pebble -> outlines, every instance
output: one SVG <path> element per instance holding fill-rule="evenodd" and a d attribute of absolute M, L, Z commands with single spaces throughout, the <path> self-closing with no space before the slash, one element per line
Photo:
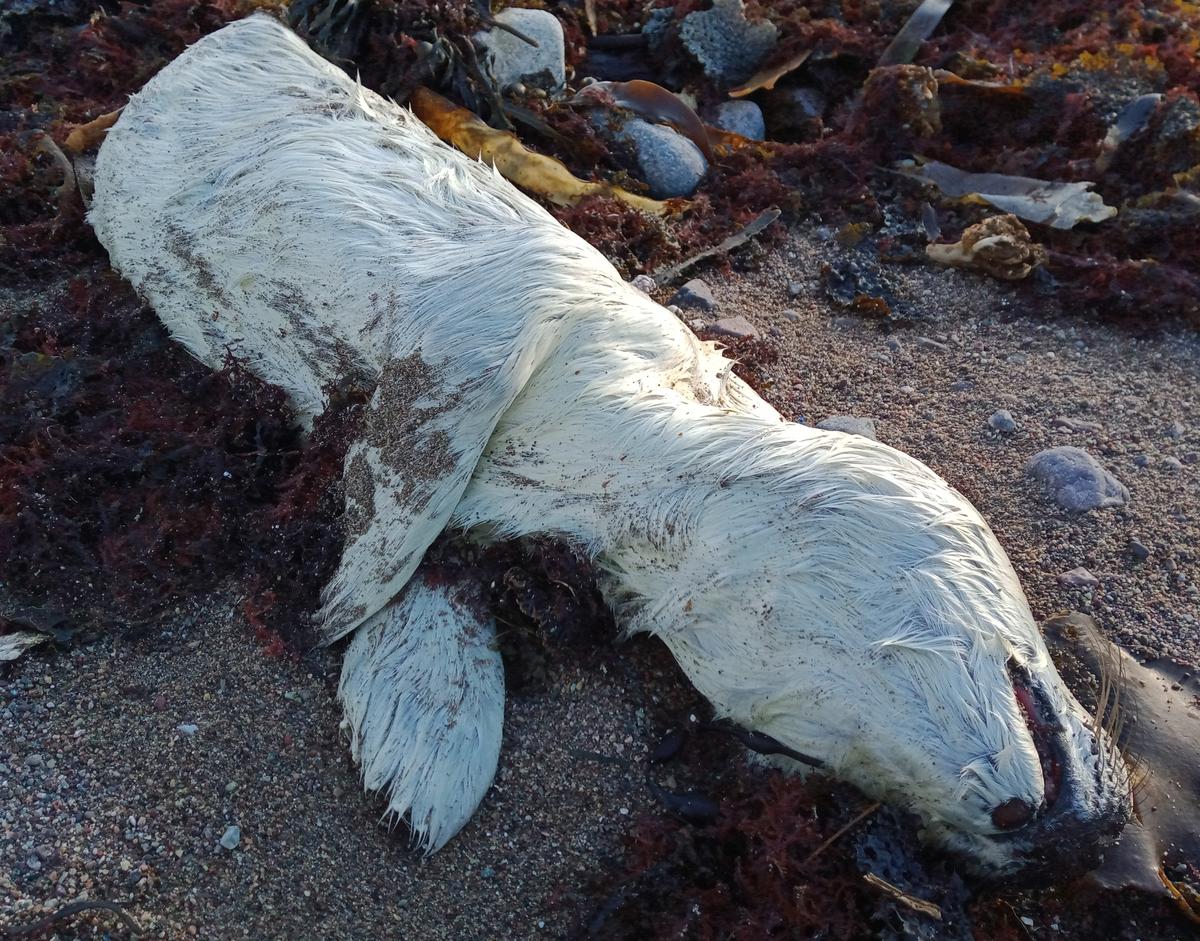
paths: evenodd
<path fill-rule="evenodd" d="M 241 832 L 239 826 L 233 825 L 228 827 L 222 836 L 219 841 L 220 846 L 227 850 L 233 850 L 239 846 L 241 838 Z"/>
<path fill-rule="evenodd" d="M 1087 589 L 1095 588 L 1100 584 L 1099 579 L 1084 567 L 1079 567 L 1060 574 L 1058 578 L 1059 583 L 1068 588 Z"/>
<path fill-rule="evenodd" d="M 915 342 L 918 347 L 940 351 L 948 351 L 949 347 L 947 344 L 924 336 L 918 336 Z"/>
<path fill-rule="evenodd" d="M 993 429 L 1003 434 L 1010 434 L 1016 430 L 1018 425 L 1009 411 L 1001 409 L 992 413 L 987 420 L 987 424 Z"/>
<path fill-rule="evenodd" d="M 650 123 L 639 118 L 630 118 L 615 132 L 617 138 L 630 144 L 634 148 L 641 178 L 646 183 L 651 197 L 663 199 L 687 196 L 693 193 L 708 169 L 707 161 L 695 143 L 667 126 Z"/>
<path fill-rule="evenodd" d="M 828 417 L 817 423 L 816 427 L 823 430 L 854 434 L 873 440 L 878 440 L 874 418 L 870 417 L 838 415 Z"/>
<path fill-rule="evenodd" d="M 794 281 L 789 281 L 787 287 L 787 292 L 790 297 L 796 297 L 803 293 L 804 289 L 804 286 L 802 282 Z"/>
<path fill-rule="evenodd" d="M 198 731 L 198 725 L 187 723 L 183 723 L 177 726 L 178 731 L 187 736 L 195 735 Z"/>
<path fill-rule="evenodd" d="M 502 90 L 520 84 L 531 85 L 550 91 L 557 91 L 565 85 L 565 47 L 561 23 L 554 15 L 544 10 L 509 8 L 496 14 L 495 19 L 537 41 L 537 48 L 502 29 L 493 29 L 476 34 L 475 38 L 482 48 L 493 75 Z"/>
<path fill-rule="evenodd" d="M 755 102 L 747 100 L 736 100 L 722 103 L 717 109 L 714 122 L 717 127 L 753 140 L 764 140 L 766 133 L 764 117 L 761 109 Z"/>
<path fill-rule="evenodd" d="M 954 381 L 950 386 L 950 390 L 954 392 L 961 392 L 970 391 L 975 388 L 975 383 L 973 380 L 965 379 Z"/>
<path fill-rule="evenodd" d="M 786 309 L 782 312 L 782 316 L 789 321 L 796 322 L 800 320 L 801 318 L 800 314 L 796 311 L 791 309 Z"/>
<path fill-rule="evenodd" d="M 1150 456 L 1143 453 L 1139 453 L 1134 455 L 1132 459 L 1135 466 L 1142 468 L 1149 466 L 1151 462 Z"/>
<path fill-rule="evenodd" d="M 1183 454 L 1182 459 L 1182 463 L 1187 464 L 1195 464 L 1200 462 L 1200 452 L 1190 451 Z"/>
<path fill-rule="evenodd" d="M 1103 426 L 1097 422 L 1063 416 L 1057 416 L 1053 422 L 1054 426 L 1073 432 L 1100 432 Z"/>
<path fill-rule="evenodd" d="M 630 283 L 636 289 L 648 295 L 654 291 L 657 285 L 653 277 L 645 274 L 639 274 L 632 279 Z"/>
<path fill-rule="evenodd" d="M 1178 439 L 1184 435 L 1185 429 L 1182 423 L 1178 421 L 1174 421 L 1165 429 L 1165 436 Z"/>
<path fill-rule="evenodd" d="M 1136 538 L 1131 538 L 1128 545 L 1130 555 L 1137 561 L 1145 561 L 1151 554 L 1151 550 Z"/>
<path fill-rule="evenodd" d="M 1163 458 L 1162 463 L 1167 470 L 1175 472 L 1181 472 L 1184 468 L 1183 464 L 1177 457 L 1170 456 Z"/>
<path fill-rule="evenodd" d="M 1061 446 L 1044 450 L 1030 458 L 1025 467 L 1025 472 L 1046 485 L 1055 501 L 1063 508 L 1078 512 L 1125 505 L 1130 497 L 1128 488 L 1101 466 L 1093 456 L 1083 449 L 1071 446 Z"/>
<path fill-rule="evenodd" d="M 903 344 L 901 340 L 895 337 L 890 337 L 885 340 L 885 345 L 890 352 L 895 353 L 899 353 L 903 351 Z"/>
<path fill-rule="evenodd" d="M 684 309 L 699 309 L 712 312 L 717 306 L 717 302 L 710 288 L 704 280 L 696 278 L 688 281 L 677 290 L 671 298 L 670 303 Z"/>
<path fill-rule="evenodd" d="M 738 316 L 719 319 L 708 328 L 714 333 L 739 338 L 751 338 L 756 339 L 761 336 L 757 328 L 744 317 Z"/>
<path fill-rule="evenodd" d="M 44 764 L 44 759 L 42 755 L 35 753 L 27 755 L 24 762 L 27 767 L 33 768 L 40 767 Z"/>

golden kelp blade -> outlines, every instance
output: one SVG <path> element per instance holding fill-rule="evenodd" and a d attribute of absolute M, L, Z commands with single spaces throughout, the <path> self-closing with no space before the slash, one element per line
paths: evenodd
<path fill-rule="evenodd" d="M 457 106 L 427 88 L 419 87 L 412 94 L 409 103 L 414 113 L 440 138 L 468 155 L 493 164 L 504 177 L 521 188 L 546 198 L 557 205 L 572 205 L 586 197 L 596 195 L 613 197 L 637 209 L 656 216 L 666 215 L 673 210 L 670 203 L 636 195 L 610 184 L 580 180 L 556 159 L 530 151 L 511 133 L 491 128 L 469 110 Z"/>

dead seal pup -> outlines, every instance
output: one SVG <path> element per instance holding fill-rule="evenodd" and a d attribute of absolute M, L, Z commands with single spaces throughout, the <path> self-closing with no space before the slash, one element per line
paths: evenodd
<path fill-rule="evenodd" d="M 99 151 L 91 220 L 114 265 L 149 299 L 178 341 L 214 367 L 231 354 L 262 378 L 287 390 L 302 423 L 322 412 L 326 389 L 352 373 L 376 384 L 363 435 L 345 458 L 346 546 L 320 615 L 328 642 L 350 635 L 339 691 L 367 788 L 382 790 L 431 852 L 466 823 L 492 781 L 502 736 L 503 676 L 492 623 L 471 603 L 472 585 L 432 585 L 410 578 L 432 540 L 447 525 L 470 529 L 480 540 L 549 532 L 589 548 L 606 573 L 604 591 L 629 631 L 658 635 L 718 714 L 814 758 L 867 793 L 914 810 L 931 838 L 993 874 L 1077 860 L 1117 833 L 1130 814 L 1129 779 L 1119 753 L 1068 692 L 1051 662 L 1010 563 L 985 522 L 966 500 L 919 462 L 876 441 L 789 424 L 730 372 L 730 363 L 658 305 L 624 283 L 606 259 L 488 168 L 443 145 L 407 111 L 365 90 L 273 20 L 256 15 L 200 40 L 133 97 Z"/>

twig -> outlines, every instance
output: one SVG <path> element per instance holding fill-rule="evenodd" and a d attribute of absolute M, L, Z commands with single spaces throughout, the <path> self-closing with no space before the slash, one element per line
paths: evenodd
<path fill-rule="evenodd" d="M 660 287 L 667 285 L 685 271 L 704 259 L 736 248 L 759 234 L 780 217 L 781 211 L 775 207 L 764 211 L 741 230 L 728 237 L 716 246 L 704 250 L 680 263 L 660 270 L 653 275 L 656 285 Z"/>
<path fill-rule="evenodd" d="M 881 802 L 874 802 L 865 808 L 828 838 L 804 859 L 801 867 L 806 867 L 825 850 L 863 820 L 878 810 L 881 806 Z"/>
<path fill-rule="evenodd" d="M 123 906 L 115 902 L 99 900 L 83 900 L 65 905 L 33 924 L 5 929 L 2 937 L 6 939 L 25 938 L 35 938 L 62 920 L 82 912 L 92 910 L 101 910 L 115 913 L 134 937 L 141 934 L 142 928 Z"/>
<path fill-rule="evenodd" d="M 943 919 L 941 907 L 911 895 L 886 880 L 872 873 L 867 873 L 864 877 L 865 881 L 886 893 L 913 910 L 926 915 L 940 921 Z"/>

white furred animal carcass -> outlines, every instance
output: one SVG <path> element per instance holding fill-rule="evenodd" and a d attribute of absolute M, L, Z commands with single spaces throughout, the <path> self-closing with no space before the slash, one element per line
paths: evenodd
<path fill-rule="evenodd" d="M 449 525 L 485 540 L 548 532 L 588 548 L 605 572 L 604 592 L 628 630 L 659 636 L 718 714 L 820 760 L 830 772 L 919 814 L 929 837 L 996 873 L 1075 858 L 1117 833 L 1130 813 L 1128 777 L 1121 757 L 1068 692 L 1051 662 L 1010 563 L 985 522 L 966 500 L 921 463 L 876 441 L 789 424 L 730 372 L 730 361 L 621 278 L 602 256 L 491 170 L 443 145 L 406 110 L 365 90 L 275 21 L 256 15 L 200 40 L 133 97 L 100 150 L 90 219 L 116 266 L 153 305 L 176 339 L 214 368 L 230 357 L 288 393 L 302 424 L 324 410 L 327 389 L 355 380 L 375 386 L 363 434 L 346 455 L 345 552 L 320 615 L 328 642 L 352 634 L 339 687 L 367 788 L 383 790 L 429 851 L 438 849 L 468 820 L 490 784 L 502 739 L 503 681 L 493 625 L 472 584 L 432 585 L 411 577 L 429 544 Z"/>

